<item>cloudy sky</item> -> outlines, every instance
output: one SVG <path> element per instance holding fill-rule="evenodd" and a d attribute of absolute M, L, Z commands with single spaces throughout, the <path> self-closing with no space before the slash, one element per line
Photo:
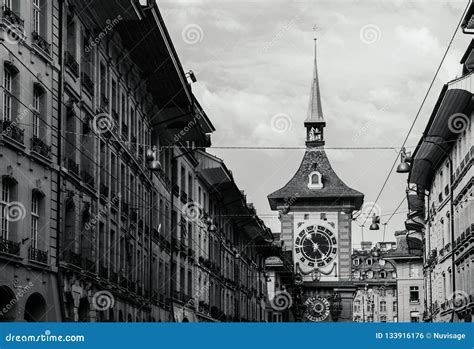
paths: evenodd
<path fill-rule="evenodd" d="M 313 68 L 313 36 L 318 38 L 318 63 L 324 116 L 327 122 L 326 147 L 400 147 L 414 118 L 466 5 L 468 0 L 431 1 L 385 0 L 244 0 L 157 0 L 185 70 L 193 69 L 198 80 L 192 88 L 218 131 L 213 134 L 213 146 L 304 147 L 304 123 Z M 232 171 L 239 187 L 246 191 L 248 202 L 254 202 L 259 214 L 273 231 L 280 231 L 277 213 L 270 210 L 266 195 L 283 186 L 293 175 L 301 162 L 303 150 L 249 150 L 209 149 L 223 159 Z M 366 204 L 374 201 L 397 154 L 395 150 L 327 150 L 332 165 L 341 178 L 350 186 L 364 193 Z M 470 40 L 469 36 L 459 31 L 407 144 L 410 150 L 417 144 L 442 85 L 461 73 L 459 62 Z M 406 175 L 393 173 L 378 203 L 382 222 L 386 221 L 405 195 Z M 387 226 L 386 240 L 393 240 L 393 232 L 402 229 L 406 211 L 405 203 Z M 364 240 L 382 241 L 382 231 L 375 232 L 364 229 Z M 361 242 L 361 228 L 353 224 L 354 247 Z"/>

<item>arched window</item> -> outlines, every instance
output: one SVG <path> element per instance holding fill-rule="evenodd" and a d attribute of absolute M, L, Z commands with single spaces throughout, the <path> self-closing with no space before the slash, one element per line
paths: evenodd
<path fill-rule="evenodd" d="M 310 173 L 308 177 L 308 188 L 313 189 L 319 189 L 323 188 L 322 177 L 322 176 L 318 171 L 314 171 Z"/>

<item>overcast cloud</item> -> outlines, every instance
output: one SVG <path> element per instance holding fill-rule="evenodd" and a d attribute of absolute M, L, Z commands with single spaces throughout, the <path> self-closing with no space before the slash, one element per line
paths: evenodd
<path fill-rule="evenodd" d="M 217 130 L 213 135 L 213 146 L 304 146 L 305 132 L 303 128 L 313 68 L 313 37 L 318 36 L 318 64 L 322 96 L 323 111 L 327 124 L 325 138 L 328 147 L 400 146 L 407 132 L 464 9 L 468 1 L 406 1 L 402 0 L 330 1 L 295 1 L 157 0 L 185 70 L 193 69 L 198 80 L 192 87 Z M 223 158 L 233 173 L 239 187 L 247 192 L 249 202 L 254 202 L 260 215 L 274 232 L 280 231 L 277 213 L 270 210 L 266 196 L 285 184 L 297 170 L 304 150 L 229 150 L 209 149 L 211 153 Z M 335 170 L 348 185 L 364 193 L 366 202 L 373 202 L 396 156 L 395 150 L 327 150 L 328 155 Z M 461 73 L 459 61 L 471 38 L 459 31 L 423 111 L 407 144 L 412 147 L 417 144 L 442 85 Z M 383 223 L 403 198 L 407 176 L 394 173 L 379 201 Z M 386 240 L 394 240 L 393 232 L 404 228 L 406 205 L 388 224 Z M 382 233 L 364 230 L 364 240 L 382 241 Z M 361 228 L 353 225 L 354 247 L 361 242 Z M 272 120 L 288 121 L 287 124 L 272 124 Z"/>

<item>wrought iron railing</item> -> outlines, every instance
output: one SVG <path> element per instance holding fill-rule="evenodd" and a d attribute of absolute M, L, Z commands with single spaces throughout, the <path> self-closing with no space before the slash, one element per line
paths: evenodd
<path fill-rule="evenodd" d="M 42 156 L 49 159 L 51 158 L 51 146 L 49 146 L 43 141 L 39 138 L 34 136 L 33 138 L 32 136 L 32 143 L 31 147 L 32 151 L 33 151 Z"/>
<path fill-rule="evenodd" d="M 37 45 L 40 49 L 49 55 L 51 51 L 51 44 L 48 43 L 38 32 L 34 31 L 33 33 L 32 31 L 32 36 L 33 44 Z"/>
<path fill-rule="evenodd" d="M 2 135 L 8 137 L 13 140 L 19 143 L 24 144 L 24 130 L 19 128 L 15 122 L 6 120 L 2 120 L 1 122 L 0 120 L 1 126 Z"/>
<path fill-rule="evenodd" d="M 5 253 L 19 256 L 20 252 L 20 243 L 14 242 L 7 239 L 1 238 L 0 239 L 0 253 Z"/>
<path fill-rule="evenodd" d="M 48 253 L 47 251 L 43 251 L 32 247 L 29 247 L 29 259 L 32 260 L 42 263 L 47 264 L 48 262 Z"/>

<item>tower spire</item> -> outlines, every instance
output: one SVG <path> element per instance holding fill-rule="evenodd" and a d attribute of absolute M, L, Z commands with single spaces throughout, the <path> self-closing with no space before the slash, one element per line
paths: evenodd
<path fill-rule="evenodd" d="M 324 138 L 324 128 L 326 125 L 322 111 L 318 72 L 317 65 L 317 55 L 316 38 L 314 38 L 314 64 L 313 77 L 311 85 L 307 115 L 304 125 L 306 129 L 306 143 L 307 147 L 313 147 L 324 146 L 325 143 Z"/>
<path fill-rule="evenodd" d="M 324 121 L 322 110 L 319 82 L 318 72 L 317 65 L 317 40 L 318 39 L 314 38 L 314 62 L 313 79 L 311 84 L 309 104 L 307 113 L 307 117 L 305 122 L 319 122 Z"/>

